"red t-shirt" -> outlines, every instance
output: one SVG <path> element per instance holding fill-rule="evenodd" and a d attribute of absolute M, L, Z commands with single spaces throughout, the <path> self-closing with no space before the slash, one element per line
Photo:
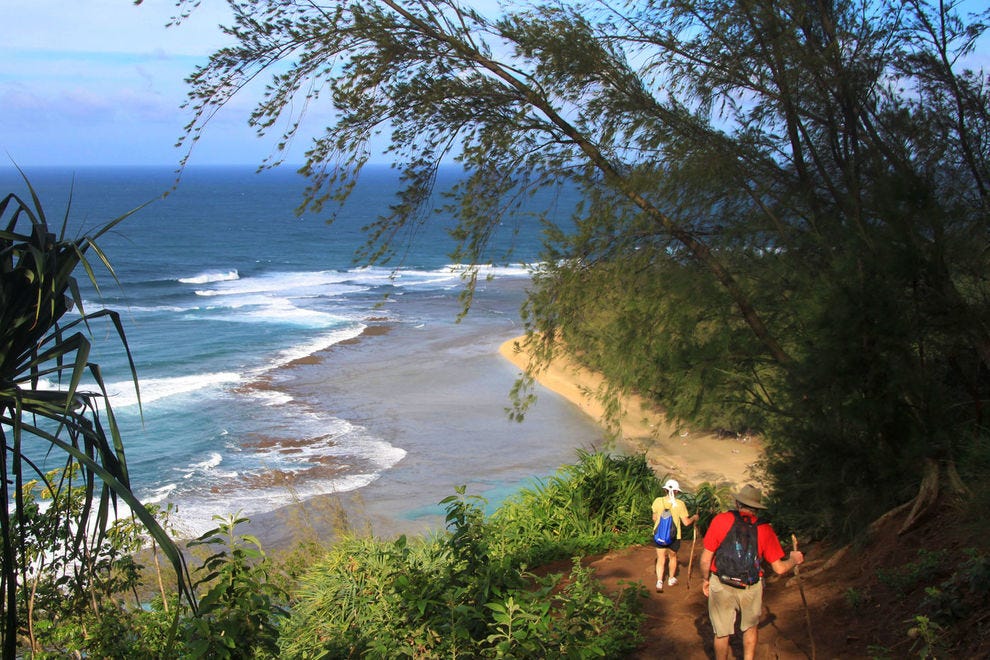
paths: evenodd
<path fill-rule="evenodd" d="M 760 523 L 757 527 L 758 554 L 763 561 L 769 564 L 783 558 L 785 554 L 780 544 L 779 539 L 769 523 Z M 733 512 L 724 512 L 719 514 L 714 518 L 705 535 L 703 543 L 705 549 L 715 553 L 728 533 L 735 519 Z M 747 513 L 740 512 L 741 516 L 751 521 L 757 518 Z M 711 571 L 717 573 L 713 555 Z"/>

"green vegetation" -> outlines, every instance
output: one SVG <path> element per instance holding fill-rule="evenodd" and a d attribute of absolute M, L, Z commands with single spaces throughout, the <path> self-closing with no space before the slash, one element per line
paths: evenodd
<path fill-rule="evenodd" d="M 249 121 L 262 132 L 281 124 L 274 162 L 300 129 L 298 109 L 325 114 L 301 170 L 313 181 L 303 206 L 313 209 L 344 200 L 379 139 L 406 184 L 388 215 L 370 225 L 364 260 L 387 262 L 420 222 L 428 221 L 438 166 L 450 161 L 466 172 L 440 211 L 457 217 L 455 259 L 469 265 L 512 259 L 488 249 L 492 234 L 541 217 L 515 213 L 528 194 L 564 185 L 583 193 L 571 225 L 547 226 L 543 265 L 524 311 L 536 374 L 556 352 L 567 350 L 608 377 L 611 391 L 639 391 L 690 425 L 760 434 L 767 442 L 763 475 L 778 519 L 810 535 L 852 537 L 866 521 L 914 498 L 905 529 L 914 526 L 942 495 L 959 496 L 988 473 L 972 461 L 986 446 L 986 402 L 990 394 L 990 296 L 987 256 L 990 197 L 990 117 L 985 72 L 970 70 L 986 37 L 990 14 L 968 3 L 919 0 L 747 0 L 731 3 L 695 0 L 513 4 L 495 18 L 450 0 L 299 3 L 235 1 L 230 43 L 191 75 L 189 140 L 195 141 L 220 109 L 258 77 L 271 77 Z M 533 400 L 524 380 L 516 390 L 518 417 Z M 194 11 L 196 0 L 177 0 L 181 8 Z"/>
<path fill-rule="evenodd" d="M 638 644 L 638 598 L 643 595 L 641 586 L 631 586 L 616 597 L 605 596 L 576 557 L 649 536 L 649 502 L 643 503 L 645 460 L 584 453 L 577 465 L 564 467 L 548 486 L 523 491 L 485 520 L 480 500 L 463 492 L 445 499 L 447 531 L 431 538 L 410 540 L 347 539 L 335 545 L 301 577 L 291 616 L 282 633 L 281 657 L 403 657 L 621 657 Z M 540 577 L 526 571 L 530 561 L 572 556 L 576 558 L 566 582 L 559 573 Z M 588 490 L 588 475 L 610 492 L 623 494 L 604 504 L 595 491 Z M 605 521 L 630 525 L 625 535 L 615 532 Z M 555 506 L 528 508 L 526 503 L 546 502 L 559 496 Z M 591 511 L 597 520 L 587 525 L 580 520 Z M 653 492 L 659 492 L 659 482 L 651 475 Z"/>
<path fill-rule="evenodd" d="M 192 657 L 218 658 L 271 657 L 277 649 L 279 619 L 287 614 L 280 606 L 287 601 L 287 595 L 272 578 L 270 566 L 258 540 L 252 536 L 236 534 L 237 525 L 249 521 L 239 516 L 215 517 L 219 525 L 189 544 L 189 548 L 208 547 L 216 551 L 205 559 L 198 571 L 200 576 L 194 586 L 206 589 L 199 600 L 199 616 L 188 619 L 185 628 L 188 655 Z"/>
<path fill-rule="evenodd" d="M 643 530 L 652 526 L 651 505 L 658 492 L 657 478 L 641 456 L 615 457 L 607 454 L 578 451 L 579 463 L 563 467 L 557 474 L 546 481 L 522 490 L 502 504 L 492 515 L 492 524 L 500 531 L 490 542 L 492 551 L 500 555 L 514 557 L 516 561 L 536 565 L 574 555 L 601 552 L 609 548 L 643 542 Z"/>
<path fill-rule="evenodd" d="M 869 599 L 857 597 L 857 607 L 876 613 L 881 603 L 898 604 L 896 610 L 900 613 L 891 629 L 894 634 L 886 637 L 901 640 L 887 648 L 876 645 L 872 650 L 874 657 L 902 657 L 908 648 L 912 657 L 976 657 L 985 655 L 987 635 L 979 629 L 979 623 L 985 618 L 986 606 L 990 599 L 990 559 L 982 542 L 985 537 L 985 521 L 981 521 L 978 528 L 984 531 L 975 539 L 957 529 L 948 543 L 938 538 L 930 538 L 930 546 L 935 549 L 921 548 L 908 555 L 892 555 L 894 561 L 877 570 L 877 579 Z M 960 541 L 981 544 L 980 548 L 963 546 L 959 549 Z M 929 528 L 938 528 L 940 524 L 927 522 Z M 977 511 L 970 509 L 965 515 L 973 515 Z M 847 594 L 847 603 L 853 604 Z"/>
<path fill-rule="evenodd" d="M 879 582 L 895 591 L 898 597 L 902 597 L 908 592 L 921 586 L 930 584 L 933 575 L 937 575 L 940 568 L 947 565 L 949 554 L 946 550 L 931 551 L 925 548 L 920 548 L 917 552 L 917 559 L 903 565 L 887 569 L 879 569 L 877 577 Z"/>
<path fill-rule="evenodd" d="M 91 325 L 107 323 L 131 358 L 119 315 L 111 310 L 85 311 L 73 273 L 81 266 L 96 286 L 95 274 L 85 255 L 93 252 L 109 270 L 110 264 L 95 241 L 131 214 L 112 220 L 92 234 L 73 239 L 66 237 L 66 222 L 58 235 L 52 230 L 30 183 L 30 203 L 11 193 L 0 201 L 0 438 L 4 444 L 0 457 L 0 500 L 6 504 L 0 508 L 0 610 L 4 619 L 0 635 L 3 658 L 14 658 L 19 635 L 26 635 L 29 648 L 39 643 L 39 636 L 62 634 L 67 619 L 99 618 L 116 607 L 111 595 L 133 585 L 133 567 L 126 564 L 142 528 L 169 559 L 178 578 L 178 591 L 194 606 L 183 560 L 176 546 L 154 516 L 131 492 L 122 443 L 98 365 L 89 361 Z M 128 506 L 136 520 L 115 520 L 122 505 Z M 83 379 L 88 377 L 96 391 L 88 391 Z"/>
<path fill-rule="evenodd" d="M 59 658 L 75 655 L 111 658 L 511 657 L 622 658 L 639 644 L 641 586 L 634 583 L 615 595 L 605 594 L 579 559 L 588 554 L 643 541 L 650 535 L 649 505 L 661 487 L 643 459 L 582 452 L 577 464 L 565 467 L 547 482 L 522 491 L 486 519 L 482 499 L 459 490 L 441 503 L 446 507 L 446 529 L 427 537 L 387 539 L 346 535 L 330 547 L 303 542 L 310 561 L 301 569 L 291 556 L 283 564 L 265 555 L 257 539 L 236 530 L 248 520 L 238 516 L 216 517 L 217 527 L 188 543 L 189 555 L 198 562 L 194 586 L 199 606 L 196 613 L 185 603 L 155 595 L 157 577 L 138 562 L 148 558 L 136 526 L 126 523 L 91 554 L 100 560 L 68 581 L 64 566 L 40 565 L 31 585 L 19 591 L 33 594 L 27 621 L 20 620 L 20 635 L 30 628 L 30 658 Z M 29 489 L 26 528 L 40 531 L 31 548 L 59 540 L 58 531 L 45 526 L 46 514 L 36 503 L 34 485 Z M 530 567 L 560 558 L 567 567 L 562 573 L 536 574 Z M 535 506 L 551 499 L 553 506 Z"/>
<path fill-rule="evenodd" d="M 188 544 L 199 607 L 197 613 L 174 597 L 160 598 L 157 575 L 140 564 L 150 558 L 134 525 L 124 524 L 97 553 L 93 573 L 70 581 L 54 563 L 43 567 L 36 576 L 33 647 L 26 657 L 179 658 L 455 657 L 472 658 L 624 658 L 639 645 L 644 589 L 637 581 L 614 593 L 604 591 L 582 558 L 646 542 L 650 533 L 650 502 L 663 491 L 642 458 L 580 452 L 577 462 L 513 495 L 487 517 L 483 500 L 460 489 L 445 500 L 446 528 L 426 537 L 385 539 L 344 533 L 333 545 L 320 545 L 304 535 L 299 548 L 279 557 L 266 555 L 257 539 L 237 530 L 247 520 L 239 516 L 216 517 L 217 526 Z M 874 617 L 880 604 L 892 606 L 899 616 L 879 622 L 877 634 L 887 645 L 869 644 L 872 657 L 974 657 L 986 648 L 971 626 L 983 616 L 990 591 L 990 564 L 984 551 L 966 550 L 961 562 L 934 536 L 931 549 L 919 549 L 907 563 L 894 553 L 885 556 L 876 582 L 848 588 L 839 600 L 861 617 Z M 701 526 L 726 505 L 726 490 L 707 483 L 683 497 L 702 514 Z M 35 483 L 29 490 L 29 529 L 44 530 L 45 507 L 33 506 L 41 488 Z M 88 598 L 99 591 L 100 608 L 91 608 Z M 32 548 L 54 537 L 41 535 Z M 157 513 L 167 528 L 167 511 Z"/>

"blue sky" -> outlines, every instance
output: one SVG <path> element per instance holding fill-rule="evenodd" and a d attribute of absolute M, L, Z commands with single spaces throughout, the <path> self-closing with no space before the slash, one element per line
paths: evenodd
<path fill-rule="evenodd" d="M 226 19 L 226 4 L 209 1 L 178 27 L 165 28 L 175 11 L 173 0 L 147 0 L 138 7 L 129 0 L 3 0 L 4 39 L 0 40 L 0 157 L 8 164 L 12 160 L 21 166 L 177 164 L 184 151 L 173 147 L 190 115 L 180 108 L 187 90 L 184 80 L 225 38 L 216 26 Z M 273 139 L 259 139 L 244 121 L 250 100 L 247 96 L 216 118 L 193 153 L 192 164 L 258 164 L 268 155 Z"/>
<path fill-rule="evenodd" d="M 0 167 L 12 161 L 23 167 L 54 165 L 78 167 L 88 165 L 176 165 L 185 152 L 174 145 L 190 115 L 180 107 L 188 92 L 184 79 L 225 41 L 217 25 L 227 20 L 226 2 L 208 0 L 179 26 L 165 28 L 175 12 L 174 0 L 146 0 L 138 7 L 129 0 L 3 0 L 4 33 L 0 50 Z M 190 164 L 259 164 L 269 155 L 276 136 L 259 139 L 245 121 L 255 94 L 236 98 L 213 119 L 193 153 Z M 287 163 L 301 163 L 305 138 L 288 154 Z M 977 66 L 987 66 L 987 53 L 981 48 L 974 60 Z M 964 0 L 970 9 L 979 7 L 985 0 Z"/>

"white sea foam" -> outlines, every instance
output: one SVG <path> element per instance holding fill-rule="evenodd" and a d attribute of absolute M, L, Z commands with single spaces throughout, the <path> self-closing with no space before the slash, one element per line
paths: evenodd
<path fill-rule="evenodd" d="M 359 336 L 366 328 L 365 324 L 355 323 L 320 334 L 296 345 L 280 350 L 267 365 L 248 374 L 233 372 L 211 372 L 184 376 L 141 378 L 140 383 L 140 393 L 142 406 L 169 398 L 240 383 L 259 376 L 271 370 L 328 348 L 336 344 Z M 132 381 L 126 380 L 107 384 L 107 392 L 115 409 L 122 409 L 139 403 Z M 312 326 L 340 325 L 341 317 L 317 312 L 307 314 L 306 310 L 301 310 L 297 319 L 310 317 Z M 277 405 L 291 400 L 289 396 L 266 390 L 266 405 Z M 54 383 L 47 382 L 43 384 L 46 389 L 54 389 Z M 96 391 L 95 385 L 89 384 L 86 389 Z M 252 392 L 252 396 L 262 396 L 260 392 Z"/>
<path fill-rule="evenodd" d="M 243 309 L 232 315 L 229 311 L 225 313 L 224 319 L 251 322 L 287 324 L 305 328 L 325 328 L 339 325 L 343 319 L 340 315 L 322 311 L 297 307 L 288 300 L 284 299 L 271 299 L 262 306 L 257 306 L 251 309 Z"/>
<path fill-rule="evenodd" d="M 82 304 L 87 314 L 91 314 L 98 311 L 108 310 L 125 311 L 132 314 L 145 313 L 180 313 L 198 308 L 198 306 L 158 305 L 139 305 L 124 303 L 119 305 L 115 304 L 109 304 L 104 301 L 92 301 L 84 300 Z M 78 307 L 74 307 L 68 313 L 74 316 L 80 316 Z"/>
<path fill-rule="evenodd" d="M 215 452 L 211 452 L 208 458 L 200 462 L 191 464 L 190 467 L 193 470 L 208 470 L 216 467 L 222 463 L 223 459 L 220 453 Z"/>
<path fill-rule="evenodd" d="M 235 469 L 223 470 L 219 469 L 224 462 L 224 458 L 222 454 L 218 452 L 210 452 L 206 458 L 200 461 L 192 462 L 184 467 L 173 467 L 173 471 L 180 473 L 182 475 L 182 479 L 187 480 L 194 478 L 198 480 L 204 478 L 209 482 L 213 483 L 227 479 L 233 479 L 237 477 L 239 473 Z"/>
<path fill-rule="evenodd" d="M 195 294 L 203 296 L 219 296 L 276 293 L 280 295 L 327 295 L 328 287 L 340 285 L 348 280 L 346 272 L 340 271 L 286 271 L 267 273 L 257 276 L 241 278 L 234 281 L 215 281 L 209 289 L 197 289 Z M 348 287 L 340 287 L 340 292 L 346 292 Z"/>
<path fill-rule="evenodd" d="M 230 514 L 238 513 L 249 518 L 317 496 L 349 492 L 368 486 L 380 477 L 380 471 L 371 473 L 349 474 L 329 481 L 303 483 L 290 488 L 252 489 L 239 489 L 220 495 L 213 493 L 209 495 L 185 497 L 178 511 L 172 519 L 172 523 L 184 537 L 199 536 L 218 525 L 215 516 L 225 517 Z"/>
<path fill-rule="evenodd" d="M 289 416 L 294 422 L 292 433 L 301 437 L 319 438 L 311 443 L 293 443 L 291 453 L 286 454 L 280 445 L 276 444 L 259 453 L 261 463 L 292 469 L 303 469 L 308 466 L 311 459 L 323 460 L 329 456 L 343 459 L 360 460 L 374 466 L 376 472 L 390 468 L 405 457 L 406 451 L 368 433 L 365 428 L 340 418 L 318 411 L 313 411 L 297 404 Z"/>
<path fill-rule="evenodd" d="M 281 366 L 313 354 L 318 351 L 326 349 L 341 342 L 360 336 L 367 326 L 363 324 L 355 324 L 317 336 L 306 342 L 280 351 L 271 363 L 273 367 Z"/>
<path fill-rule="evenodd" d="M 231 270 L 227 271 L 207 271 L 191 277 L 179 278 L 178 282 L 185 284 L 204 284 L 216 282 L 234 281 L 239 279 L 239 274 L 237 270 Z"/>
<path fill-rule="evenodd" d="M 170 519 L 170 524 L 181 538 L 197 538 L 218 525 L 217 516 L 226 519 L 229 515 L 237 514 L 250 518 L 298 501 L 305 496 L 296 491 L 278 490 L 255 490 L 241 489 L 223 494 L 213 493 L 184 496 L 175 514 Z M 348 484 L 333 492 L 345 492 L 371 483 L 378 475 L 374 475 L 350 488 Z M 305 497 L 311 496 L 306 492 Z"/>
<path fill-rule="evenodd" d="M 496 278 L 529 278 L 532 274 L 532 267 L 520 264 L 509 266 L 487 268 L 484 273 L 490 274 Z"/>
<path fill-rule="evenodd" d="M 290 403 L 293 398 L 287 394 L 278 391 L 270 390 L 264 390 L 252 389 L 247 391 L 247 395 L 255 399 L 259 400 L 262 405 L 272 407 L 276 407 Z"/>
<path fill-rule="evenodd" d="M 249 517 L 315 496 L 346 492 L 365 487 L 406 456 L 406 451 L 370 434 L 363 427 L 325 413 L 309 411 L 305 405 L 293 403 L 283 418 L 288 425 L 280 431 L 287 442 L 274 438 L 260 447 L 246 447 L 232 454 L 223 455 L 211 451 L 204 459 L 195 461 L 176 471 L 182 475 L 181 483 L 189 484 L 169 493 L 182 505 L 177 517 L 184 532 L 198 535 L 216 525 L 213 515 L 239 512 Z M 298 475 L 289 485 L 258 487 L 249 477 L 262 475 L 269 470 Z M 330 478 L 305 478 L 311 470 L 326 462 L 329 456 L 344 470 Z M 311 438 L 306 442 L 299 442 L 298 438 Z M 150 498 L 161 501 L 153 492 Z"/>
<path fill-rule="evenodd" d="M 229 384 L 240 382 L 243 378 L 240 374 L 232 372 L 217 372 L 184 376 L 140 379 L 141 403 L 145 405 L 165 398 Z M 120 408 L 137 404 L 137 396 L 131 381 L 124 381 L 108 385 L 107 390 L 114 408 Z"/>
<path fill-rule="evenodd" d="M 399 270 L 394 273 L 393 282 L 394 286 L 411 287 L 419 287 L 438 286 L 444 289 L 454 288 L 464 284 L 463 276 L 468 272 L 469 267 L 461 264 L 449 264 L 441 268 L 432 270 Z M 479 266 L 477 270 L 479 282 L 486 279 L 527 278 L 531 276 L 530 268 L 521 264 L 507 266 Z"/>
<path fill-rule="evenodd" d="M 149 495 L 142 499 L 142 504 L 156 504 L 163 501 L 177 488 L 177 484 L 173 483 L 169 483 L 154 489 Z"/>
<path fill-rule="evenodd" d="M 338 458 L 343 463 L 362 461 L 373 466 L 376 472 L 390 468 L 403 459 L 406 455 L 406 451 L 383 440 L 367 436 L 362 429 L 351 427 L 345 420 L 334 420 L 337 428 L 332 430 L 329 426 L 325 431 L 325 439 L 305 445 L 293 444 L 289 453 L 281 444 L 275 444 L 257 452 L 254 463 L 289 471 L 303 470 L 328 457 Z"/>
<path fill-rule="evenodd" d="M 144 306 L 128 305 L 126 308 L 128 312 L 135 313 L 160 313 L 164 312 L 169 313 L 182 313 L 199 308 L 195 306 L 181 306 L 171 305 L 149 306 Z"/>
<path fill-rule="evenodd" d="M 237 304 L 251 304 L 251 295 L 276 294 L 287 297 L 301 297 L 314 296 L 329 297 L 365 291 L 369 288 L 389 284 L 395 286 L 439 286 L 447 288 L 460 284 L 462 275 L 468 270 L 466 266 L 451 264 L 440 268 L 428 270 L 412 269 L 392 269 L 377 267 L 364 267 L 345 270 L 273 272 L 258 276 L 241 278 L 234 281 L 210 281 L 211 287 L 195 290 L 196 295 L 207 297 L 233 296 L 242 298 Z M 507 266 L 483 266 L 478 269 L 479 277 L 529 277 L 530 269 L 522 264 Z"/>

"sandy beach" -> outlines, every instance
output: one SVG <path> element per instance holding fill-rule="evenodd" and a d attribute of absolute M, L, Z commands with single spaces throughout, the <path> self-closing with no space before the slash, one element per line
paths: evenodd
<path fill-rule="evenodd" d="M 755 438 L 720 437 L 716 434 L 674 425 L 656 405 L 636 395 L 628 395 L 620 399 L 621 418 L 616 440 L 617 449 L 628 453 L 645 452 L 648 462 L 661 479 L 676 478 L 684 489 L 689 490 L 704 482 L 736 486 L 752 480 L 751 469 L 761 456 L 761 446 Z M 547 369 L 538 374 L 537 380 L 541 385 L 567 399 L 598 423 L 602 425 L 605 412 L 604 405 L 593 395 L 603 384 L 603 376 L 582 367 L 564 355 L 557 355 Z M 524 336 L 505 341 L 500 347 L 500 353 L 522 371 L 526 369 L 531 356 L 523 349 Z"/>
<path fill-rule="evenodd" d="M 364 333 L 358 340 L 338 344 L 315 361 L 291 365 L 294 396 L 334 406 L 331 411 L 402 447 L 408 455 L 369 484 L 355 490 L 314 497 L 252 518 L 252 532 L 265 539 L 265 546 L 288 546 L 305 530 L 324 541 L 345 527 L 387 538 L 402 533 L 423 534 L 442 526 L 443 510 L 436 504 L 461 484 L 496 505 L 504 496 L 574 460 L 574 449 L 602 447 L 607 433 L 602 422 L 605 406 L 587 393 L 599 389 L 604 379 L 560 356 L 538 378 L 537 399 L 521 425 L 509 420 L 505 411 L 511 386 L 530 358 L 518 348 L 521 336 L 508 340 L 501 322 L 485 329 L 457 326 L 402 328 Z M 704 481 L 734 487 L 749 480 L 749 468 L 761 455 L 757 442 L 724 437 L 670 424 L 663 413 L 636 395 L 621 399 L 622 419 L 612 450 L 624 453 L 644 453 L 659 478 L 675 477 L 688 492 Z M 332 461 L 320 469 L 335 469 Z"/>

